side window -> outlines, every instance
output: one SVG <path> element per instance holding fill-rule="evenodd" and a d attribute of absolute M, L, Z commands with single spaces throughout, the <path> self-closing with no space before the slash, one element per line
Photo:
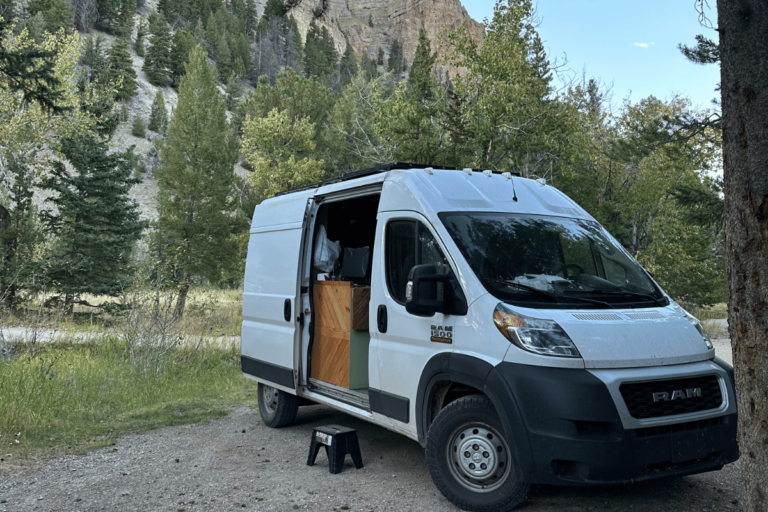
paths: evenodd
<path fill-rule="evenodd" d="M 439 274 L 447 274 L 450 270 L 447 260 L 429 230 L 421 222 L 406 220 L 391 221 L 387 226 L 385 234 L 386 240 L 386 279 L 388 288 L 391 295 L 397 302 L 404 304 L 406 300 L 405 293 L 409 272 L 415 265 L 424 264 L 433 264 Z M 438 289 L 438 295 L 442 296 L 442 289 Z"/>

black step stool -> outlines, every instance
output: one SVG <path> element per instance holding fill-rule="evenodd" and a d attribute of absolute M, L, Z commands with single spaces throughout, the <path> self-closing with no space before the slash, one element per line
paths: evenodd
<path fill-rule="evenodd" d="M 356 430 L 336 425 L 317 426 L 313 431 L 307 465 L 312 466 L 321 447 L 324 447 L 329 461 L 329 472 L 336 475 L 342 471 L 346 454 L 350 454 L 357 470 L 363 467 L 363 465 Z"/>

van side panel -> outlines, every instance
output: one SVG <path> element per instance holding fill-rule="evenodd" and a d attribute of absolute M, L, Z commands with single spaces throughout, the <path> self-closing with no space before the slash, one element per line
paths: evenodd
<path fill-rule="evenodd" d="M 250 236 L 246 266 L 243 299 L 243 319 L 241 343 L 243 372 L 261 382 L 276 384 L 291 390 L 295 389 L 294 346 L 299 325 L 297 306 L 299 270 L 304 220 L 308 199 L 312 192 L 308 192 L 266 201 L 256 208 Z"/>

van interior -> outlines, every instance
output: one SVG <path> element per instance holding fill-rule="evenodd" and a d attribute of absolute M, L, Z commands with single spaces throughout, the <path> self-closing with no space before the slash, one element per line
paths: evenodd
<path fill-rule="evenodd" d="M 311 319 L 308 342 L 302 348 L 307 351 L 308 383 L 312 390 L 359 407 L 368 408 L 368 351 L 370 342 L 369 317 L 370 288 L 377 217 L 380 194 L 368 195 L 335 201 L 330 199 L 321 204 L 317 212 L 312 244 L 310 289 Z"/>

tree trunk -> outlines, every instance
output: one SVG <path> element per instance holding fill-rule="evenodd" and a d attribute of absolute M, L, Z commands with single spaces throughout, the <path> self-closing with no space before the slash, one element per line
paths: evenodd
<path fill-rule="evenodd" d="M 64 307 L 66 316 L 73 316 L 74 306 L 74 299 L 75 299 L 74 295 L 70 294 L 66 294 L 65 297 Z"/>
<path fill-rule="evenodd" d="M 768 383 L 768 4 L 762 0 L 717 0 L 720 37 L 725 206 L 724 223 L 729 292 L 728 309 L 729 330 L 732 342 L 739 413 L 738 437 L 742 461 L 742 508 L 747 512 L 768 511 Z"/>
<path fill-rule="evenodd" d="M 0 294 L 5 293 L 3 297 L 3 301 L 5 305 L 6 310 L 10 313 L 14 312 L 15 300 L 18 288 L 16 284 L 10 284 L 5 291 L 0 288 Z"/>
<path fill-rule="evenodd" d="M 187 297 L 190 285 L 190 279 L 188 273 L 185 271 L 183 275 L 182 283 L 177 300 L 175 308 L 174 314 L 177 319 L 182 319 L 184 311 Z"/>

